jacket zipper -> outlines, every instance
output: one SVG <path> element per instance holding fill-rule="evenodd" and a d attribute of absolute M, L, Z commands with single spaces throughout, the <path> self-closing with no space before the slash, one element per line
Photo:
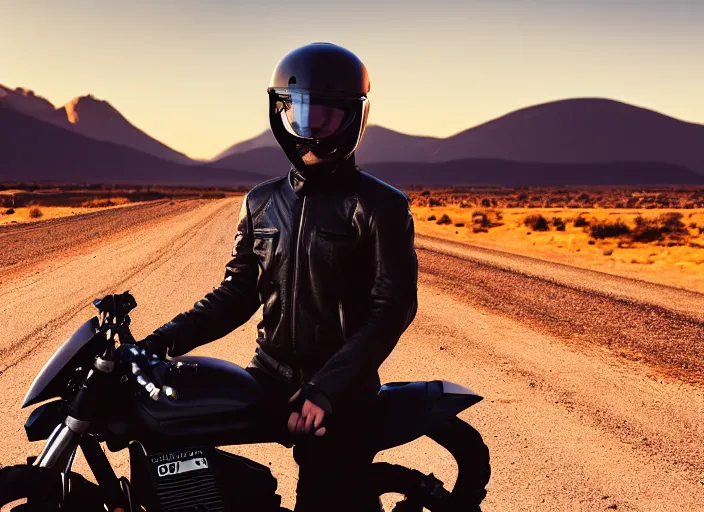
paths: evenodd
<path fill-rule="evenodd" d="M 341 328 L 343 336 L 346 339 L 345 321 L 343 308 L 342 301 L 338 301 L 338 308 L 340 323 Z"/>
<path fill-rule="evenodd" d="M 296 322 L 296 304 L 299 254 L 304 222 L 304 218 L 306 199 L 304 195 L 302 203 L 296 236 L 296 243 L 294 255 L 293 270 L 293 279 L 292 292 L 291 309 L 290 313 L 291 317 L 291 338 L 293 355 L 297 367 L 296 340 L 295 332 Z M 297 371 L 299 380 L 301 379 L 300 369 L 296 368 L 293 371 Z"/>

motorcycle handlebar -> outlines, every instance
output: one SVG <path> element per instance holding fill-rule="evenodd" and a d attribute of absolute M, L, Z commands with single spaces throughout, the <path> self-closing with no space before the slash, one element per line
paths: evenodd
<path fill-rule="evenodd" d="M 159 400 L 162 396 L 173 399 L 177 398 L 175 390 L 169 386 L 165 385 L 159 387 L 153 382 L 153 378 L 149 369 L 152 364 L 150 364 L 147 352 L 142 348 L 137 345 L 131 344 L 124 344 L 119 347 L 120 358 L 126 367 L 124 374 L 130 379 L 137 383 L 152 400 Z M 161 361 L 155 359 L 156 364 L 165 364 Z"/>

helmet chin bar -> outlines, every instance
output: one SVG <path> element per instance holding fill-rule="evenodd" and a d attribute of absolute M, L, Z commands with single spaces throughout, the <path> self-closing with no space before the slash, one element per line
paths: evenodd
<path fill-rule="evenodd" d="M 342 161 L 349 158 L 357 148 L 365 129 L 369 103 L 367 99 L 359 102 L 358 110 L 355 114 L 355 121 L 338 133 L 323 139 L 312 139 L 295 136 L 287 130 L 280 115 L 277 115 L 271 105 L 269 111 L 270 123 L 273 134 L 289 160 L 296 169 L 304 174 L 308 171 L 315 173 L 319 171 L 333 170 Z M 307 147 L 318 158 L 327 158 L 328 160 L 314 164 L 307 164 L 303 159 L 301 153 L 301 147 Z"/>

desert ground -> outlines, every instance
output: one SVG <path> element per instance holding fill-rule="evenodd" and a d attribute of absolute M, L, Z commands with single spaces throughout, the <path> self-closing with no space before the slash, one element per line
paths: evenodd
<path fill-rule="evenodd" d="M 460 416 L 480 430 L 491 451 L 493 473 L 483 511 L 698 511 L 704 502 L 704 368 L 704 294 L 419 234 L 416 243 L 420 266 L 418 316 L 381 369 L 382 381 L 446 379 L 469 387 L 486 398 Z M 139 339 L 190 306 L 220 282 L 229 253 L 241 198 L 163 201 L 26 224 L 0 227 L 0 430 L 4 436 L 0 465 L 16 464 L 39 452 L 42 443 L 27 443 L 22 428 L 29 411 L 18 408 L 37 371 L 68 336 L 94 313 L 92 300 L 109 293 L 131 290 L 139 304 L 133 315 L 133 332 Z M 380 454 L 378 458 L 433 473 L 451 487 L 456 469 L 450 456 L 425 438 Z M 230 448 L 271 466 L 285 506 L 292 507 L 297 470 L 288 449 L 270 444 Z M 245 365 L 254 351 L 257 313 L 248 323 L 222 339 L 196 351 Z M 109 454 L 121 474 L 128 472 L 126 453 Z"/>
<path fill-rule="evenodd" d="M 477 188 L 414 191 L 410 193 L 418 233 L 545 260 L 704 293 L 704 197 L 700 189 L 647 189 L 595 187 L 591 189 L 525 188 Z"/>

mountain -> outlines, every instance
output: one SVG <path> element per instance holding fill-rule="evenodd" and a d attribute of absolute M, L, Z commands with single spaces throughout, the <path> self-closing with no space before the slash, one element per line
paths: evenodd
<path fill-rule="evenodd" d="M 68 121 L 78 133 L 100 140 L 109 141 L 147 153 L 168 160 L 184 164 L 190 164 L 194 163 L 191 159 L 158 141 L 137 128 L 109 103 L 98 99 L 91 95 L 87 95 L 75 98 L 58 110 Z"/>
<path fill-rule="evenodd" d="M 241 142 L 234 144 L 211 159 L 210 162 L 222 161 L 231 156 L 253 150 L 263 148 L 279 147 L 277 142 L 269 128 L 259 135 Z"/>
<path fill-rule="evenodd" d="M 556 101 L 519 110 L 442 140 L 440 153 L 444 161 L 465 158 L 497 158 L 522 161 L 575 163 L 625 161 L 669 162 L 687 167 L 704 175 L 704 126 L 681 121 L 650 110 L 607 99 L 585 98 Z"/>
<path fill-rule="evenodd" d="M 387 162 L 364 165 L 363 170 L 387 182 L 399 187 L 411 185 L 438 186 L 467 185 L 529 186 L 617 186 L 621 185 L 656 186 L 679 185 L 704 185 L 704 176 L 696 173 L 685 167 L 674 164 L 654 162 L 563 163 L 522 162 L 491 159 L 464 159 L 447 162 L 415 163 L 403 162 Z"/>
<path fill-rule="evenodd" d="M 217 169 L 206 166 L 197 167 L 179 164 L 111 142 L 96 140 L 59 127 L 0 105 L 0 181 L 46 181 L 64 183 L 164 184 L 226 186 L 249 185 L 263 181 L 267 177 L 246 171 Z"/>
<path fill-rule="evenodd" d="M 33 91 L 24 88 L 10 89 L 0 84 L 0 101 L 3 106 L 40 118 L 44 117 L 48 119 L 53 117 L 55 113 L 55 108 L 53 104 L 41 96 L 36 96 Z M 55 116 L 55 120 L 59 121 L 59 116 Z"/>
<path fill-rule="evenodd" d="M 91 95 L 78 97 L 58 109 L 49 101 L 30 90 L 22 88 L 12 90 L 0 84 L 0 106 L 5 107 L 95 139 L 112 142 L 156 156 L 160 158 L 183 164 L 196 164 L 193 160 L 163 144 L 137 128 L 132 124 L 118 111 L 107 102 L 99 100 Z"/>
<path fill-rule="evenodd" d="M 680 121 L 656 112 L 611 100 L 595 98 L 578 98 L 552 102 L 521 109 L 446 138 L 409 135 L 373 125 L 369 126 L 356 155 L 358 166 L 394 184 L 479 184 L 486 183 L 510 185 L 625 184 L 699 184 L 697 175 L 704 175 L 704 126 Z M 209 163 L 196 162 L 166 146 L 135 127 L 111 105 L 90 95 L 78 97 L 59 109 L 29 89 L 0 87 L 0 178 L 24 180 L 32 179 L 75 180 L 93 182 L 153 182 L 195 184 L 254 184 L 268 177 L 283 175 L 291 166 L 269 130 L 227 149 Z"/>
<path fill-rule="evenodd" d="M 265 146 L 240 152 L 236 152 L 219 160 L 211 162 L 210 165 L 217 168 L 228 169 L 233 168 L 246 169 L 256 173 L 272 176 L 276 176 L 281 175 L 288 171 L 291 165 L 282 149 L 278 145 L 275 147 L 267 147 Z"/>
<path fill-rule="evenodd" d="M 437 151 L 437 142 L 443 140 L 433 137 L 415 136 L 403 134 L 377 125 L 368 125 L 364 135 L 363 142 L 356 153 L 356 157 L 359 162 L 407 161 L 432 161 L 441 159 L 434 159 L 432 152 Z M 227 166 L 228 161 L 235 162 L 236 158 L 229 159 L 234 155 L 239 155 L 256 149 L 271 148 L 280 148 L 271 131 L 269 128 L 257 136 L 235 144 L 213 158 L 209 161 L 221 167 Z M 429 151 L 431 159 L 427 159 Z"/>
<path fill-rule="evenodd" d="M 633 162 L 557 163 L 525 162 L 495 159 L 461 159 L 447 162 L 379 162 L 359 165 L 363 170 L 395 186 L 418 185 L 490 185 L 513 186 L 612 185 L 689 185 L 704 184 L 704 177 L 681 165 L 657 162 Z M 271 177 L 280 176 L 287 172 L 290 164 L 280 149 L 264 147 L 233 155 L 212 165 L 216 166 L 224 163 L 262 175 Z"/>
<path fill-rule="evenodd" d="M 356 158 L 359 163 L 405 161 L 409 162 L 430 161 L 441 161 L 445 159 L 441 152 L 443 139 L 434 137 L 408 135 L 375 125 L 367 128 L 362 141 L 356 153 Z"/>
<path fill-rule="evenodd" d="M 704 126 L 685 122 L 655 112 L 616 101 L 596 98 L 578 98 L 552 102 L 521 109 L 447 138 L 438 138 L 407 135 L 378 126 L 369 126 L 357 153 L 357 162 L 361 165 L 383 162 L 441 162 L 465 159 L 497 159 L 534 162 L 579 163 L 616 162 L 671 162 L 704 174 Z M 265 133 L 226 150 L 227 156 L 213 162 L 215 166 L 247 168 L 239 163 L 251 147 L 277 146 L 273 138 Z M 267 166 L 260 162 L 259 167 Z"/>

